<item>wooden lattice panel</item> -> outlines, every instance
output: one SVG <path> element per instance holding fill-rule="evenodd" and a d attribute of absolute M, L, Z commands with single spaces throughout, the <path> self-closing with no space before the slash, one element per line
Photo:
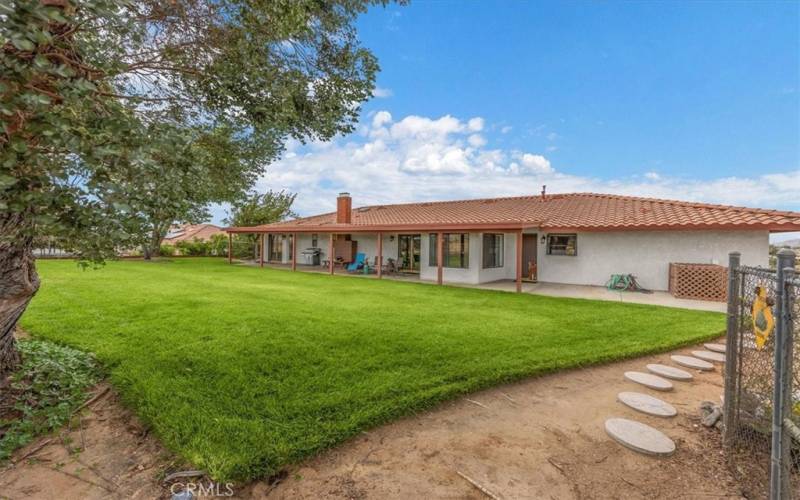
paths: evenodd
<path fill-rule="evenodd" d="M 669 291 L 674 297 L 698 300 L 716 301 L 723 302 L 727 301 L 727 268 L 719 265 L 709 264 L 675 263 L 670 263 Z"/>

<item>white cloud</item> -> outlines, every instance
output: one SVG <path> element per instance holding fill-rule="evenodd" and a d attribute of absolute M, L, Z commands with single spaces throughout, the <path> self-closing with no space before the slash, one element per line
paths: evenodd
<path fill-rule="evenodd" d="M 425 117 L 411 115 L 404 118 L 399 122 L 395 123 L 391 128 L 391 134 L 393 138 L 401 140 L 406 139 L 424 139 L 443 138 L 447 135 L 462 131 L 464 127 L 463 123 L 451 116 L 447 115 L 435 120 Z"/>
<path fill-rule="evenodd" d="M 468 126 L 469 130 L 474 132 L 478 132 L 482 130 L 484 126 L 484 119 L 480 117 L 476 117 L 468 120 Z"/>
<path fill-rule="evenodd" d="M 503 126 L 500 131 L 501 131 L 502 134 L 506 134 L 510 132 L 511 131 L 513 127 L 511 126 Z"/>
<path fill-rule="evenodd" d="M 533 173 L 539 173 L 544 174 L 553 172 L 550 162 L 543 156 L 526 153 L 521 156 L 522 165 L 526 171 Z"/>
<path fill-rule="evenodd" d="M 372 123 L 373 128 L 378 128 L 382 126 L 392 122 L 392 115 L 387 111 L 377 111 L 373 118 Z"/>
<path fill-rule="evenodd" d="M 437 200 L 538 194 L 542 184 L 547 184 L 549 192 L 601 192 L 760 207 L 800 207 L 800 170 L 744 178 L 734 177 L 711 179 L 678 178 L 652 172 L 619 179 L 603 179 L 570 174 L 558 168 L 541 152 L 493 148 L 484 136 L 471 129 L 479 125 L 447 115 L 438 118 L 410 115 L 396 121 L 388 111 L 378 111 L 358 129 L 363 133 L 324 143 L 302 146 L 295 140 L 287 144 L 287 152 L 282 159 L 269 166 L 267 174 L 258 181 L 258 189 L 287 189 L 297 193 L 296 210 L 305 216 L 335 209 L 336 194 L 341 191 L 353 193 L 355 206 L 427 200 Z"/>
<path fill-rule="evenodd" d="M 384 88 L 377 86 L 376 86 L 373 91 L 373 97 L 378 98 L 387 98 L 393 96 L 393 92 L 392 90 L 388 88 Z"/>
<path fill-rule="evenodd" d="M 473 134 L 468 137 L 468 142 L 472 147 L 477 148 L 484 146 L 487 142 L 485 138 L 479 134 Z"/>

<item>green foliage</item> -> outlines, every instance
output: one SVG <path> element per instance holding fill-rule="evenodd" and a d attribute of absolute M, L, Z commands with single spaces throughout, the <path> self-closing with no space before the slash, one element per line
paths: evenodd
<path fill-rule="evenodd" d="M 177 259 L 157 265 L 136 261 L 112 262 L 98 271 L 81 271 L 68 261 L 41 262 L 43 286 L 22 321 L 33 334 L 94 352 L 109 370 L 114 385 L 165 445 L 219 479 L 253 479 L 267 475 L 380 424 L 484 387 L 530 376 L 666 350 L 718 336 L 725 326 L 723 314 L 625 303 L 560 298 L 453 287 L 285 271 L 227 264 L 223 259 Z"/>
<path fill-rule="evenodd" d="M 23 359 L 23 364 L 19 371 L 12 375 L 11 384 L 2 398 L 13 401 L 14 418 L 0 421 L 0 461 L 7 459 L 14 450 L 29 443 L 37 436 L 59 428 L 69 420 L 72 412 L 86 400 L 87 390 L 96 383 L 99 377 L 99 369 L 92 356 L 72 348 L 37 340 L 25 340 L 18 343 Z"/>
<path fill-rule="evenodd" d="M 176 245 L 182 256 L 211 256 L 211 246 L 208 242 L 195 238 L 190 241 L 185 240 L 183 241 L 179 241 Z"/>
<path fill-rule="evenodd" d="M 290 209 L 297 195 L 283 191 L 277 192 L 270 190 L 262 194 L 251 192 L 240 200 L 232 204 L 229 216 L 224 222 L 229 225 L 241 227 L 268 224 L 298 216 Z"/>
<path fill-rule="evenodd" d="M 262 194 L 253 191 L 239 201 L 232 203 L 230 213 L 224 222 L 232 226 L 246 227 L 273 223 L 298 216 L 290 209 L 297 195 L 283 191 L 277 192 L 270 190 Z M 257 235 L 251 234 L 238 234 L 233 237 L 232 250 L 234 257 L 247 259 L 253 258 L 256 253 Z"/>
<path fill-rule="evenodd" d="M 161 244 L 159 248 L 159 255 L 164 256 L 171 256 L 175 255 L 176 251 L 176 247 L 172 245 L 168 244 Z"/>
<path fill-rule="evenodd" d="M 210 256 L 222 256 L 227 255 L 228 237 L 224 234 L 213 234 L 208 241 Z"/>
<path fill-rule="evenodd" d="M 8 0 L 0 4 L 0 117 L 0 244 L 27 245 L 36 234 L 58 238 L 60 246 L 77 251 L 83 258 L 99 260 L 121 247 L 143 244 L 154 250 L 170 223 L 196 218 L 206 202 L 236 198 L 279 153 L 286 138 L 322 140 L 351 131 L 358 118 L 359 104 L 371 96 L 378 67 L 374 56 L 359 44 L 355 29 L 356 16 L 374 2 L 357 0 L 322 2 L 314 0 L 263 2 L 224 0 L 213 2 L 145 0 L 71 0 L 64 9 L 36 0 Z"/>

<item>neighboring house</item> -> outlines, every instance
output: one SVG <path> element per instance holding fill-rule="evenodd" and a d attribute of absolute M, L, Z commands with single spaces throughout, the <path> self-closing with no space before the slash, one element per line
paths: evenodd
<path fill-rule="evenodd" d="M 291 241 L 298 240 L 295 264 L 307 264 L 305 250 L 315 246 L 322 254 L 320 262 L 330 264 L 329 257 L 332 253 L 342 260 L 350 260 L 350 251 L 365 253 L 370 263 L 379 254 L 383 263 L 389 258 L 397 260 L 405 271 L 419 273 L 421 280 L 475 284 L 507 279 L 517 280 L 517 287 L 536 270 L 539 281 L 583 285 L 604 285 L 612 274 L 634 274 L 643 287 L 662 291 L 669 287 L 669 263 L 706 263 L 726 265 L 729 252 L 740 251 L 743 265 L 767 266 L 769 262 L 769 233 L 800 230 L 800 213 L 592 193 L 543 194 L 534 196 L 370 206 L 352 209 L 350 194 L 342 193 L 337 200 L 337 212 L 261 226 L 226 228 L 227 233 L 254 233 L 262 235 L 267 260 L 291 264 L 293 255 Z"/>
<path fill-rule="evenodd" d="M 174 245 L 181 241 L 192 241 L 196 239 L 203 241 L 208 241 L 213 236 L 217 234 L 225 234 L 225 231 L 220 227 L 210 224 L 187 224 L 179 226 L 172 226 L 163 241 L 163 244 Z"/>

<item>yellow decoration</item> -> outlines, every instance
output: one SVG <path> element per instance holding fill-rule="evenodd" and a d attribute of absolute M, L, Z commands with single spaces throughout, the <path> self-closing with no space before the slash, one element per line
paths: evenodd
<path fill-rule="evenodd" d="M 774 328 L 774 318 L 767 294 L 767 290 L 763 287 L 759 286 L 755 290 L 757 294 L 751 309 L 753 325 L 756 341 L 757 348 L 761 350 L 772 332 Z"/>

